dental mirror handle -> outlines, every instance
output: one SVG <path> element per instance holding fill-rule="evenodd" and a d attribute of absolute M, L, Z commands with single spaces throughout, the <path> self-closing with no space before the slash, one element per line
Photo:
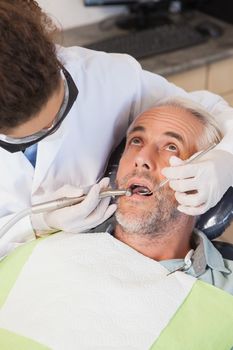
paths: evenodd
<path fill-rule="evenodd" d="M 189 160 L 185 161 L 185 165 L 188 164 L 193 163 L 193 161 L 195 161 L 200 158 L 216 146 L 216 143 L 211 144 L 208 148 L 207 148 L 200 152 L 195 156 Z M 165 179 L 161 181 L 158 187 L 159 188 L 163 187 L 166 183 L 170 181 L 170 179 Z"/>

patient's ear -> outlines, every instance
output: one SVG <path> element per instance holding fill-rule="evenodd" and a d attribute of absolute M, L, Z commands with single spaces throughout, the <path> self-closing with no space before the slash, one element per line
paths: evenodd
<path fill-rule="evenodd" d="M 105 176 L 110 178 L 110 183 L 111 187 L 115 188 L 116 173 L 117 175 L 118 166 L 125 147 L 126 139 L 124 138 L 114 151 L 112 153 L 110 157 L 106 171 L 104 175 Z"/>

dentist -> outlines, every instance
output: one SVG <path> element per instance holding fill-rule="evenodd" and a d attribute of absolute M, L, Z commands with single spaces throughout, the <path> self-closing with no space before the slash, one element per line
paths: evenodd
<path fill-rule="evenodd" d="M 225 136 L 218 146 L 210 152 L 195 165 L 184 165 L 180 159 L 171 158 L 171 167 L 164 169 L 164 175 L 171 179 L 170 186 L 174 189 L 181 211 L 194 215 L 202 213 L 217 203 L 233 182 L 233 109 L 219 96 L 206 92 L 197 92 L 189 94 L 157 75 L 142 70 L 138 62 L 128 55 L 108 54 L 77 47 L 63 48 L 54 44 L 51 37 L 54 28 L 52 22 L 41 10 L 35 1 L 17 0 L 1 0 L 0 7 L 0 160 L 1 167 L 0 200 L 0 228 L 17 212 L 36 203 L 64 196 L 80 196 L 91 188 L 87 197 L 81 204 L 42 215 L 36 215 L 23 219 L 7 233 L 7 237 L 1 237 L 0 242 L 6 254 L 16 246 L 39 235 L 56 230 L 83 231 L 95 227 L 112 215 L 116 208 L 114 204 L 109 205 L 109 199 L 98 200 L 99 191 L 108 186 L 108 179 L 100 180 L 103 176 L 110 153 L 119 143 L 125 134 L 130 122 L 139 114 L 170 96 L 188 96 L 200 103 L 212 113 Z M 197 191 L 187 195 L 186 191 Z"/>

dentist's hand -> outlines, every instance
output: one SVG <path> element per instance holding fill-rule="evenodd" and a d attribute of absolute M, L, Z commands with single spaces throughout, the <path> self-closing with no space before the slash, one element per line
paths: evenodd
<path fill-rule="evenodd" d="M 193 163 L 187 164 L 179 158 L 173 156 L 170 159 L 170 163 L 171 167 L 162 169 L 162 174 L 168 178 L 170 187 L 175 191 L 175 197 L 179 204 L 178 206 L 178 210 L 189 215 L 199 215 L 204 213 L 209 209 L 217 204 L 230 186 L 233 186 L 233 156 L 230 152 L 214 149 Z M 189 193 L 186 193 L 190 191 L 196 191 Z"/>
<path fill-rule="evenodd" d="M 109 178 L 103 178 L 100 182 L 92 187 L 84 201 L 75 205 L 42 214 L 33 214 L 31 217 L 33 228 L 39 233 L 41 227 L 41 231 L 52 230 L 61 230 L 74 233 L 78 232 L 82 232 L 95 227 L 105 221 L 113 214 L 116 209 L 116 205 L 114 204 L 109 205 L 110 197 L 99 199 L 99 193 L 109 185 Z M 47 199 L 50 200 L 62 197 L 78 197 L 83 195 L 83 190 L 68 185 L 67 184 L 54 193 L 53 198 Z"/>

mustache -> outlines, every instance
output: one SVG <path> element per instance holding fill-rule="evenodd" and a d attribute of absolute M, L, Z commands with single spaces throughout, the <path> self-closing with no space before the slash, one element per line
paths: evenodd
<path fill-rule="evenodd" d="M 133 177 L 136 177 L 148 180 L 152 185 L 153 188 L 157 188 L 160 182 L 155 179 L 146 171 L 138 171 L 136 169 L 129 173 L 119 180 L 117 181 L 116 179 L 116 184 L 118 188 L 125 188 L 125 187 L 130 179 Z"/>

